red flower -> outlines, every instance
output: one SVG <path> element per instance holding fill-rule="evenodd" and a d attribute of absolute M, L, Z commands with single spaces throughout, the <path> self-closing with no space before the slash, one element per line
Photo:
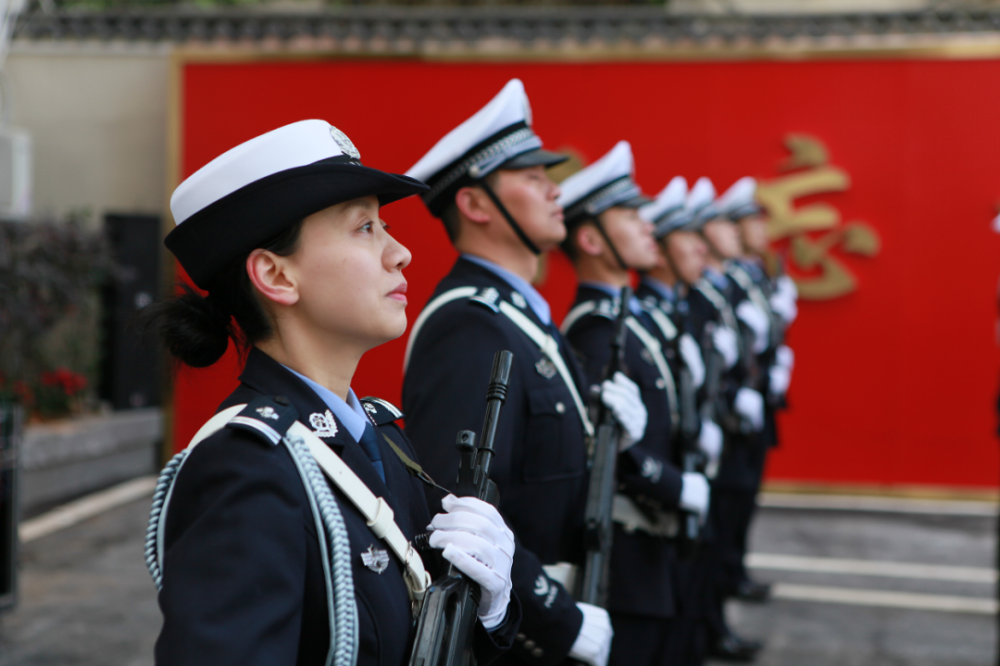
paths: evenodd
<path fill-rule="evenodd" d="M 86 377 L 80 374 L 73 372 L 66 367 L 61 367 L 53 372 L 43 372 L 40 379 L 43 385 L 49 387 L 59 386 L 67 396 L 73 396 L 86 387 L 87 383 Z"/>

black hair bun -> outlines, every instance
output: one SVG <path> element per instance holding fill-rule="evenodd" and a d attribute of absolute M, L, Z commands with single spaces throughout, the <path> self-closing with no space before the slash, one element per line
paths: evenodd
<path fill-rule="evenodd" d="M 211 297 L 202 296 L 187 285 L 182 285 L 182 293 L 159 303 L 148 306 L 144 316 L 148 323 L 157 328 L 164 346 L 179 361 L 189 366 L 198 368 L 210 366 L 219 360 L 227 350 L 231 331 L 231 319 L 228 313 L 218 308 Z"/>

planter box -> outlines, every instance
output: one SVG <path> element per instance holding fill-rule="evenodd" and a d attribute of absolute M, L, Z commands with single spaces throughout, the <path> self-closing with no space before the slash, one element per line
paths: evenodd
<path fill-rule="evenodd" d="M 20 502 L 23 516 L 32 514 L 43 508 L 137 476 L 154 473 L 158 470 L 163 428 L 162 411 L 156 407 L 111 413 L 107 415 L 82 417 L 53 423 L 30 425 L 25 428 L 21 452 Z"/>

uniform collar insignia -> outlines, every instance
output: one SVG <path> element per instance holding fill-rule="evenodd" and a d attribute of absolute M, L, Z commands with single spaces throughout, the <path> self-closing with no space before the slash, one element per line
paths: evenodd
<path fill-rule="evenodd" d="M 330 410 L 326 410 L 325 414 L 321 413 L 314 413 L 310 415 L 309 422 L 313 429 L 316 435 L 322 438 L 330 438 L 335 437 L 338 431 L 338 427 L 335 419 Z"/>
<path fill-rule="evenodd" d="M 511 292 L 510 298 L 513 304 L 518 308 L 523 309 L 527 306 L 527 302 L 522 294 L 515 290 Z"/>
<path fill-rule="evenodd" d="M 377 574 L 384 572 L 388 566 L 389 560 L 389 556 L 386 550 L 376 548 L 373 543 L 369 548 L 361 553 L 361 557 L 363 562 L 366 567 Z"/>

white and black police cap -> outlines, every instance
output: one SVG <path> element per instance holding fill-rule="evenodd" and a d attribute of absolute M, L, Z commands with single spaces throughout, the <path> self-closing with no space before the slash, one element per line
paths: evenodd
<path fill-rule="evenodd" d="M 739 179 L 722 195 L 717 199 L 716 204 L 720 215 L 734 221 L 760 213 L 762 209 L 756 200 L 757 181 L 753 178 L 748 176 Z"/>
<path fill-rule="evenodd" d="M 678 213 L 682 212 L 685 203 L 688 187 L 686 179 L 682 176 L 676 176 L 668 184 L 655 198 L 653 202 L 643 206 L 639 210 L 640 217 L 654 225 L 654 237 L 661 238 L 680 227 L 675 222 L 680 217 Z"/>
<path fill-rule="evenodd" d="M 482 178 L 498 169 L 518 169 L 536 166 L 551 166 L 566 161 L 566 156 L 542 149 L 542 141 L 533 131 L 530 105 L 522 81 L 512 78 L 489 103 L 441 139 L 415 164 L 405 174 L 427 183 L 431 188 L 421 197 L 431 211 L 438 216 L 451 199 L 450 195 L 460 187 Z"/>
<path fill-rule="evenodd" d="M 197 286 L 209 291 L 214 277 L 232 262 L 275 237 L 297 222 L 314 213 L 336 204 L 371 195 L 377 196 L 381 205 L 425 191 L 427 185 L 406 176 L 388 173 L 361 165 L 359 152 L 343 132 L 323 120 L 304 120 L 271 131 L 238 145 L 211 161 L 182 182 L 172 194 L 170 205 L 177 226 L 166 237 L 165 243 Z"/>
<path fill-rule="evenodd" d="M 594 217 L 615 206 L 637 208 L 654 201 L 643 194 L 633 179 L 634 163 L 631 147 L 628 141 L 619 141 L 611 150 L 597 161 L 569 177 L 560 184 L 561 193 L 558 202 L 564 209 L 564 221 L 568 227 Z"/>
<path fill-rule="evenodd" d="M 719 216 L 718 209 L 715 205 L 716 195 L 715 187 L 707 177 L 701 177 L 693 185 L 687 195 L 683 211 L 685 218 L 683 226 L 688 230 L 700 230 L 706 222 Z"/>

